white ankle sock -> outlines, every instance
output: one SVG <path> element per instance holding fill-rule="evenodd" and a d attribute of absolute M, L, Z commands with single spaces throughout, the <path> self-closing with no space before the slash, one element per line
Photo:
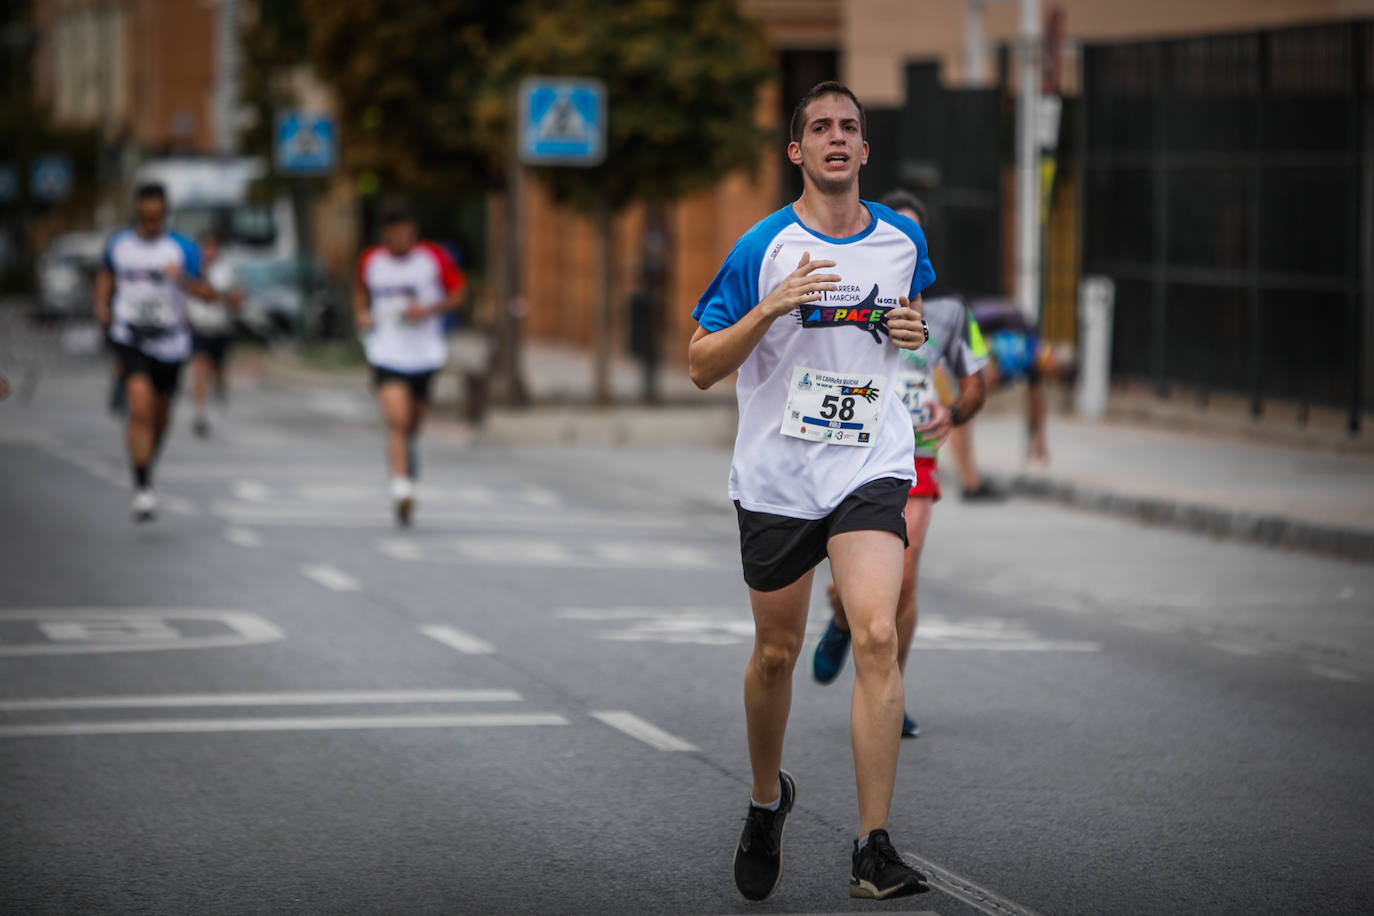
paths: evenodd
<path fill-rule="evenodd" d="M 775 812 L 780 810 L 782 795 L 782 788 L 780 782 L 779 787 L 779 795 L 773 802 L 766 804 L 760 803 L 753 799 L 751 793 L 751 804 L 756 807 Z"/>

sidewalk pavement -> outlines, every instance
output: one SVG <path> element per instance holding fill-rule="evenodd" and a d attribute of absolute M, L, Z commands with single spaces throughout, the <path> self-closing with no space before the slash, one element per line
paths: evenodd
<path fill-rule="evenodd" d="M 976 457 L 983 472 L 1015 496 L 1045 500 L 1200 533 L 1374 563 L 1374 429 L 1351 438 L 1337 422 L 1299 424 L 1277 409 L 1256 422 L 1235 404 L 1214 400 L 1207 406 L 1161 401 L 1149 396 L 1114 393 L 1106 421 L 1084 422 L 1065 410 L 1059 393 L 1051 392 L 1051 403 L 1059 405 L 1049 418 L 1050 463 L 1044 467 L 1027 466 L 1020 388 L 994 396 L 973 426 Z M 478 442 L 509 445 L 624 445 L 728 448 L 733 444 L 737 414 L 732 383 L 726 380 L 705 393 L 697 390 L 677 361 L 662 367 L 658 375 L 660 404 L 640 403 L 642 372 L 629 358 L 616 359 L 611 371 L 612 408 L 593 406 L 591 354 L 568 346 L 530 341 L 524 350 L 524 374 L 535 404 L 525 409 L 495 407 L 474 435 Z M 481 340 L 470 339 L 454 346 L 453 370 L 439 387 L 436 415 L 453 415 L 463 393 L 458 382 L 463 370 L 483 366 Z M 949 498 L 957 498 L 957 477 L 949 465 L 943 473 Z M 301 370 L 277 367 L 267 377 L 300 376 Z"/>

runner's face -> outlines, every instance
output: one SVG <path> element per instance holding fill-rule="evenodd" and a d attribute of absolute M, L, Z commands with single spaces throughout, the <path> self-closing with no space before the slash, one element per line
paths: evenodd
<path fill-rule="evenodd" d="M 158 198 L 144 198 L 136 202 L 136 228 L 139 235 L 145 238 L 154 238 L 162 234 L 164 228 L 166 209 L 165 202 Z"/>
<path fill-rule="evenodd" d="M 846 190 L 855 185 L 860 167 L 868 160 L 868 145 L 862 136 L 859 110 L 853 101 L 845 95 L 828 94 L 814 100 L 807 106 L 806 119 L 801 140 L 789 143 L 788 154 L 792 162 L 801 167 L 805 183 L 829 192 Z"/>
<path fill-rule="evenodd" d="M 417 231 L 414 223 L 408 220 L 402 220 L 385 226 L 383 232 L 384 244 L 395 254 L 406 254 L 415 243 L 417 239 Z"/>

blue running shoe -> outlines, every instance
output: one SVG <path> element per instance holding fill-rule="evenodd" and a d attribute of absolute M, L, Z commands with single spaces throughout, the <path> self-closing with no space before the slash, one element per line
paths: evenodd
<path fill-rule="evenodd" d="M 849 631 L 839 629 L 832 618 L 816 646 L 813 658 L 813 675 L 816 681 L 822 684 L 830 684 L 838 676 L 850 647 L 851 635 Z"/>
<path fill-rule="evenodd" d="M 920 731 L 919 726 L 916 721 L 904 712 L 903 718 L 902 733 L 902 738 L 915 738 L 919 737 Z"/>

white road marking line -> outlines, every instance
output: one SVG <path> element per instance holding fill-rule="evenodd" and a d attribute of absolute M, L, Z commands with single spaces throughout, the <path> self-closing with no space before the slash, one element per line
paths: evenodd
<path fill-rule="evenodd" d="M 428 637 L 450 647 L 461 653 L 475 655 L 496 654 L 497 650 L 492 644 L 482 639 L 451 626 L 441 625 L 423 626 L 420 631 Z"/>
<path fill-rule="evenodd" d="M 258 481 L 252 480 L 240 480 L 235 482 L 232 488 L 233 495 L 237 499 L 253 503 L 266 503 L 270 496 L 270 491 L 265 485 Z"/>
<path fill-rule="evenodd" d="M 344 705 L 418 703 L 518 702 L 523 699 L 518 692 L 502 689 L 477 689 L 451 690 L 435 689 L 429 690 L 356 691 L 297 691 L 217 694 L 143 695 L 20 699 L 0 700 L 0 711 L 10 712 L 36 710 L 169 708 L 302 706 L 313 705 Z"/>
<path fill-rule="evenodd" d="M 696 747 L 688 742 L 662 730 L 628 711 L 591 711 L 592 717 L 616 729 L 661 751 L 697 751 Z"/>
<path fill-rule="evenodd" d="M 211 503 L 211 513 L 229 521 L 244 524 L 285 526 L 360 525 L 370 527 L 395 525 L 385 510 L 385 493 L 379 490 L 380 496 L 374 499 L 375 506 L 317 504 L 300 501 L 278 502 L 268 505 L 220 500 Z M 485 530 L 492 528 L 548 528 L 548 512 L 514 509 L 497 514 L 479 509 L 464 509 L 445 505 L 444 501 L 425 498 L 424 517 L 427 525 L 446 524 L 481 526 Z M 568 512 L 559 514 L 559 529 L 578 528 L 645 529 L 679 531 L 688 527 L 683 520 L 664 516 L 625 515 L 602 512 Z"/>
<path fill-rule="evenodd" d="M 1342 682 L 1355 683 L 1363 682 L 1363 678 L 1352 672 L 1332 667 L 1320 665 L 1312 665 L 1308 669 L 1311 673 L 1321 677 Z"/>
<path fill-rule="evenodd" d="M 301 567 L 301 574 L 326 587 L 336 591 L 344 592 L 361 590 L 361 584 L 357 579 L 334 567 L 322 564 L 309 564 Z"/>
<path fill-rule="evenodd" d="M 224 531 L 225 538 L 230 542 L 243 548 L 257 548 L 262 546 L 263 542 L 260 536 L 254 530 L 238 527 L 230 527 Z"/>
<path fill-rule="evenodd" d="M 57 655 L 181 649 L 225 648 L 260 644 L 284 639 L 284 633 L 274 624 L 258 615 L 244 612 L 171 609 L 83 608 L 0 609 L 0 619 L 15 621 L 29 620 L 45 638 L 42 642 L 8 642 L 0 645 L 0 656 Z M 185 621 L 212 621 L 229 632 L 219 634 L 186 635 L 171 624 Z"/>
<path fill-rule="evenodd" d="M 562 715 L 542 713 L 524 714 L 468 714 L 446 715 L 289 717 L 211 719 L 180 719 L 112 722 L 79 722 L 0 726 L 0 738 L 146 734 L 168 734 L 405 729 L 566 725 L 570 722 Z"/>
<path fill-rule="evenodd" d="M 424 551 L 420 545 L 412 541 L 400 538 L 380 539 L 376 544 L 377 550 L 386 556 L 405 561 L 419 561 L 424 559 Z"/>
<path fill-rule="evenodd" d="M 927 875 L 931 886 L 989 916 L 1041 916 L 1039 912 L 1010 900 L 956 873 L 942 867 L 921 856 L 911 852 L 901 852 L 902 857 Z"/>

